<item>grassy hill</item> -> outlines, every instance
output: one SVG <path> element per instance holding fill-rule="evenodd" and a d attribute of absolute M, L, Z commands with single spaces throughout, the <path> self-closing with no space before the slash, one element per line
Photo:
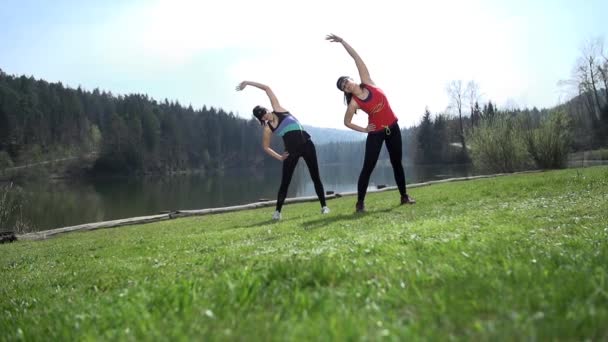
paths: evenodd
<path fill-rule="evenodd" d="M 317 202 L 285 206 L 282 222 L 270 222 L 271 208 L 165 221 L 152 224 L 69 234 L 51 240 L 0 244 L 0 340 L 282 340 L 421 340 L 608 340 L 608 167 L 597 167 L 511 176 L 429 186 L 410 190 L 419 203 L 412 206 L 398 206 L 398 194 L 392 191 L 368 195 L 366 214 L 354 214 L 354 197 L 330 200 L 331 214 L 320 216 Z"/>

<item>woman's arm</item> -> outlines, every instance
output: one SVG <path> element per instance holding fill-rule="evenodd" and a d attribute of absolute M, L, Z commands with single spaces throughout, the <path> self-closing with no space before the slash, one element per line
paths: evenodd
<path fill-rule="evenodd" d="M 274 158 L 280 161 L 282 161 L 288 157 L 288 152 L 284 152 L 282 155 L 273 150 L 270 146 L 270 142 L 272 133 L 270 129 L 266 126 L 265 128 L 264 126 L 263 137 L 263 148 L 265 152 Z"/>
<path fill-rule="evenodd" d="M 365 133 L 367 133 L 375 130 L 375 126 L 374 124 L 370 124 L 366 127 L 365 128 L 352 123 L 352 119 L 355 112 L 358 108 L 358 106 L 355 101 L 351 100 L 351 101 L 348 106 L 344 117 L 344 125 L 349 128 L 353 130 Z"/>
<path fill-rule="evenodd" d="M 265 91 L 272 105 L 273 111 L 278 112 L 287 112 L 287 110 L 280 105 L 278 100 L 276 96 L 270 87 L 266 85 L 257 82 L 247 81 L 242 81 L 236 88 L 237 91 L 241 91 L 248 85 L 258 88 Z"/>
<path fill-rule="evenodd" d="M 371 79 L 369 72 L 365 64 L 361 58 L 358 54 L 345 40 L 338 36 L 334 34 L 326 35 L 326 39 L 332 42 L 340 42 L 349 54 L 354 60 L 358 70 L 360 77 L 362 83 L 366 84 L 375 85 Z"/>

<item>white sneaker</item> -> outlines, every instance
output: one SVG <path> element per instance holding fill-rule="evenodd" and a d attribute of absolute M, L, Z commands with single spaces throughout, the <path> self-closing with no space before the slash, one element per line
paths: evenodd
<path fill-rule="evenodd" d="M 321 210 L 321 214 L 328 214 L 330 213 L 330 209 L 326 206 L 324 206 Z"/>
<path fill-rule="evenodd" d="M 281 213 L 279 211 L 275 211 L 272 216 L 272 220 L 280 220 L 281 218 Z"/>

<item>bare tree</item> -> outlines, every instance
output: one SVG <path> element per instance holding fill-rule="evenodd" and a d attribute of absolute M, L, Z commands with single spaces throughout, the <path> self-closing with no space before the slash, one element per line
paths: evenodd
<path fill-rule="evenodd" d="M 475 103 L 477 103 L 481 97 L 479 84 L 477 84 L 474 80 L 470 80 L 467 84 L 465 91 L 465 96 L 469 103 L 470 113 L 472 114 L 474 109 Z"/>
<path fill-rule="evenodd" d="M 585 63 L 578 63 L 573 72 L 574 78 L 574 82 L 572 82 L 575 86 L 578 94 L 582 101 L 581 101 L 584 105 L 586 110 L 590 117 L 592 122 L 597 122 L 597 117 L 594 108 L 593 100 L 590 89 L 590 81 L 588 68 Z"/>
<path fill-rule="evenodd" d="M 601 106 L 598 94 L 597 85 L 601 76 L 601 58 L 602 42 L 599 38 L 590 40 L 584 44 L 581 50 L 582 54 L 577 63 L 575 70 L 575 77 L 578 81 L 579 87 L 579 93 L 587 94 L 590 98 L 590 111 L 595 118 L 599 119 Z"/>
<path fill-rule="evenodd" d="M 594 101 L 594 83 L 600 73 L 596 67 L 594 76 L 592 77 L 593 68 L 589 68 L 596 65 L 597 56 L 593 54 L 588 59 L 588 52 L 594 53 L 594 44 L 589 41 L 582 46 L 581 51 L 581 55 L 577 60 L 572 70 L 570 79 L 558 81 L 558 85 L 562 87 L 569 96 L 579 96 L 576 102 L 580 106 L 581 114 L 585 114 L 588 118 L 592 126 L 597 126 L 599 119 L 598 111 L 596 109 L 596 103 L 599 101 Z M 575 94 L 569 94 L 571 91 L 575 91 Z"/>
<path fill-rule="evenodd" d="M 598 66 L 598 70 L 600 74 L 604 84 L 604 94 L 606 98 L 607 102 L 608 100 L 608 62 L 604 62 L 603 66 Z"/>
<path fill-rule="evenodd" d="M 598 38 L 588 40 L 581 46 L 580 54 L 572 71 L 572 77 L 567 80 L 560 81 L 559 85 L 566 86 L 565 89 L 575 90 L 578 96 L 572 99 L 569 103 L 569 108 L 579 121 L 583 125 L 593 134 L 587 137 L 589 147 L 603 144 L 603 141 L 607 141 L 608 133 L 608 117 L 607 113 L 608 105 L 608 59 L 606 50 L 604 48 L 603 39 Z"/>
<path fill-rule="evenodd" d="M 461 80 L 454 80 L 449 83 L 446 90 L 450 99 L 451 106 L 455 107 L 457 110 L 459 118 L 459 126 L 460 130 L 459 134 L 464 154 L 466 155 L 467 153 L 466 143 L 464 133 L 464 127 L 462 115 L 462 106 L 465 99 L 465 89 L 463 89 L 462 82 Z"/>
<path fill-rule="evenodd" d="M 471 124 L 471 130 L 478 124 L 481 117 L 481 111 L 479 107 L 478 103 L 481 97 L 479 85 L 473 80 L 470 80 L 467 84 L 465 91 L 465 96 L 469 103 Z"/>
<path fill-rule="evenodd" d="M 601 60 L 598 64 L 598 70 L 601 78 L 604 84 L 604 89 L 605 99 L 608 104 L 608 54 L 604 48 L 603 43 L 601 40 L 600 43 L 599 52 L 601 56 Z"/>

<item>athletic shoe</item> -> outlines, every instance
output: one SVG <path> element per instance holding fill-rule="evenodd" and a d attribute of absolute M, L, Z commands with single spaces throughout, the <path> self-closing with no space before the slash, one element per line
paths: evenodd
<path fill-rule="evenodd" d="M 326 206 L 324 206 L 321 210 L 321 214 L 328 214 L 330 213 L 330 209 Z"/>
<path fill-rule="evenodd" d="M 407 194 L 403 196 L 402 195 L 400 204 L 402 205 L 407 204 L 414 204 L 416 203 L 415 199 L 412 198 Z"/>
<path fill-rule="evenodd" d="M 279 211 L 275 211 L 272 216 L 272 220 L 281 220 L 281 213 Z"/>
<path fill-rule="evenodd" d="M 364 202 L 357 202 L 356 205 L 356 211 L 357 213 L 361 213 L 365 212 L 365 209 Z"/>

